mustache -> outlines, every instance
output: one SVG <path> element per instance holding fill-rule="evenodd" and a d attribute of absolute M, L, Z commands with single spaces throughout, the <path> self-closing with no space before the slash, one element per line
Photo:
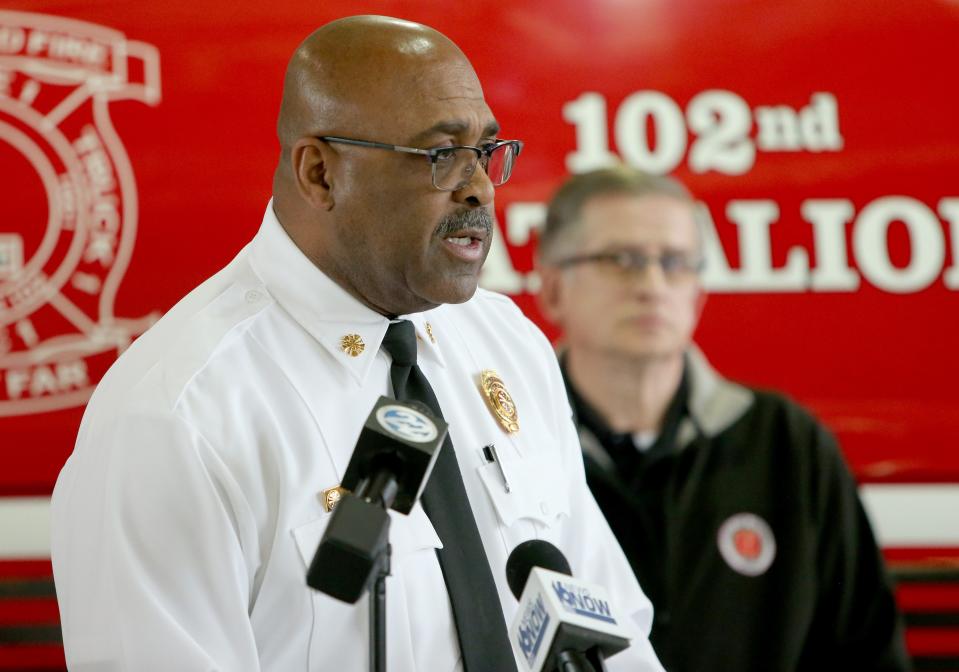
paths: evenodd
<path fill-rule="evenodd" d="M 467 230 L 482 230 L 488 237 L 493 231 L 493 217 L 486 208 L 472 208 L 455 212 L 443 218 L 436 229 L 435 234 L 440 237 L 444 237 L 456 232 Z"/>

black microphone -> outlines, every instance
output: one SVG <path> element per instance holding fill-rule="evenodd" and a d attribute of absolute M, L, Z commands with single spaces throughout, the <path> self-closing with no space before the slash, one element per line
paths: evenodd
<path fill-rule="evenodd" d="M 599 672 L 605 669 L 604 660 L 629 646 L 629 630 L 620 623 L 622 616 L 613 609 L 607 593 L 602 587 L 573 578 L 568 562 L 560 550 L 550 543 L 540 540 L 530 540 L 520 544 L 511 552 L 506 565 L 507 582 L 520 605 L 509 631 L 510 640 L 522 672 Z"/>
<path fill-rule="evenodd" d="M 390 520 L 387 510 L 391 508 L 403 514 L 409 513 L 422 493 L 446 436 L 449 425 L 419 402 L 401 402 L 388 397 L 380 397 L 364 424 L 341 485 L 351 491 L 340 499 L 335 508 L 307 573 L 307 585 L 344 602 L 354 603 L 367 591 L 385 560 Z"/>
<path fill-rule="evenodd" d="M 515 547 L 509 556 L 506 566 L 507 581 L 511 591 L 518 601 L 520 599 L 531 571 L 535 566 L 572 577 L 572 571 L 567 560 L 561 551 L 551 543 L 540 540 L 528 540 Z"/>

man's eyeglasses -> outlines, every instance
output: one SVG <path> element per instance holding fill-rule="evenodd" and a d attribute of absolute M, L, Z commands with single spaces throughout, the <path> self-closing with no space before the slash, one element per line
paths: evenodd
<path fill-rule="evenodd" d="M 653 255 L 637 250 L 619 250 L 574 256 L 560 261 L 556 264 L 562 268 L 585 264 L 594 264 L 606 271 L 625 277 L 645 272 L 651 264 L 657 264 L 661 268 L 666 279 L 670 282 L 678 282 L 690 279 L 701 271 L 703 267 L 702 257 L 678 252 L 666 252 L 660 255 Z"/>
<path fill-rule="evenodd" d="M 479 147 L 473 146 L 453 146 L 430 149 L 422 149 L 334 136 L 317 136 L 322 141 L 380 149 L 426 156 L 431 164 L 433 185 L 436 189 L 444 191 L 455 191 L 465 188 L 471 182 L 477 166 L 481 166 L 494 186 L 500 186 L 509 179 L 516 159 L 522 150 L 523 142 L 516 140 L 498 140 Z"/>

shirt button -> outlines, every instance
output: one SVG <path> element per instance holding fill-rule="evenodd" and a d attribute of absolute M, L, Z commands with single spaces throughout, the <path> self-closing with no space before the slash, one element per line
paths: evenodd
<path fill-rule="evenodd" d="M 545 501 L 540 503 L 540 508 L 541 512 L 545 515 L 549 515 L 549 507 L 548 505 Z"/>
<path fill-rule="evenodd" d="M 262 297 L 261 291 L 254 290 L 250 290 L 245 293 L 245 298 L 248 303 L 255 303 L 259 301 Z"/>

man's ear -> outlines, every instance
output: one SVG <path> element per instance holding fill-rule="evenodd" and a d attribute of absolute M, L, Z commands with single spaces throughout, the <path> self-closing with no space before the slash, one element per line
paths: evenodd
<path fill-rule="evenodd" d="M 540 289 L 536 296 L 537 304 L 542 315 L 555 325 L 562 326 L 564 299 L 564 284 L 563 271 L 557 267 L 542 263 L 537 258 L 536 269 L 540 278 Z"/>
<path fill-rule="evenodd" d="M 317 209 L 330 210 L 334 207 L 332 168 L 336 159 L 335 154 L 328 144 L 312 137 L 305 137 L 298 140 L 293 146 L 290 153 L 291 169 L 297 189 L 301 197 Z"/>

